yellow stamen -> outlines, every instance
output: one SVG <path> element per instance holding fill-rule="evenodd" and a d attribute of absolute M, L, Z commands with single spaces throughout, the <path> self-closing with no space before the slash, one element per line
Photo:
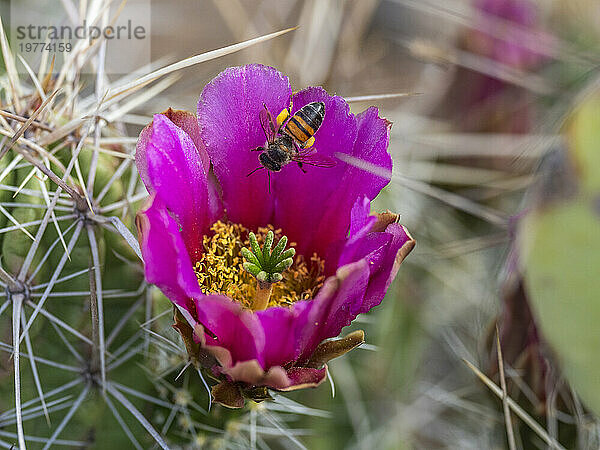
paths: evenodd
<path fill-rule="evenodd" d="M 257 290 L 257 282 L 255 278 L 243 269 L 244 258 L 240 254 L 242 247 L 249 247 L 248 230 L 241 225 L 216 221 L 211 228 L 211 234 L 204 236 L 203 241 L 203 256 L 195 265 L 196 276 L 203 292 L 224 294 L 250 308 L 255 309 L 253 304 L 259 296 Z M 296 256 L 293 265 L 283 273 L 283 280 L 271 285 L 271 295 L 263 299 L 269 303 L 263 306 L 291 306 L 295 301 L 313 298 L 324 282 L 324 261 L 315 254 L 308 260 L 301 255 Z M 273 231 L 276 242 L 283 235 L 282 230 L 270 226 L 259 228 L 256 234 L 260 245 L 264 244 L 264 237 L 269 230 Z M 294 248 L 295 243 L 289 245 Z"/>

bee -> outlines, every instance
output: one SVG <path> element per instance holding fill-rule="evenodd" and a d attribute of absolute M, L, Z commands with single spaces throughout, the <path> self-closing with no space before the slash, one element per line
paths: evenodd
<path fill-rule="evenodd" d="M 313 146 L 315 139 L 314 135 L 322 124 L 325 114 L 325 106 L 323 102 L 313 102 L 304 106 L 291 116 L 289 108 L 284 109 L 277 117 L 276 121 L 274 120 L 265 104 L 259 115 L 260 123 L 267 140 L 267 147 L 258 147 L 251 150 L 261 152 L 258 158 L 261 166 L 249 173 L 248 176 L 261 169 L 267 169 L 269 177 L 269 190 L 271 172 L 280 172 L 283 166 L 295 161 L 301 170 L 306 173 L 303 164 L 327 168 L 335 166 L 336 162 L 327 156 L 317 154 Z"/>

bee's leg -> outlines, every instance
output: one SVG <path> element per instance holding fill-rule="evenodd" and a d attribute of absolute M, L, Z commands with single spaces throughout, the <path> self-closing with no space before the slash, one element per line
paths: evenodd
<path fill-rule="evenodd" d="M 265 148 L 263 147 L 258 147 L 256 148 L 250 150 L 252 151 L 265 151 Z"/>
<path fill-rule="evenodd" d="M 253 174 L 257 171 L 264 168 L 262 165 L 252 171 L 246 175 L 248 177 Z"/>
<path fill-rule="evenodd" d="M 298 166 L 302 172 L 306 174 L 307 172 L 303 167 L 303 163 L 301 162 L 297 162 Z"/>
<path fill-rule="evenodd" d="M 271 173 L 272 172 L 268 171 L 268 191 L 270 195 L 271 193 Z"/>

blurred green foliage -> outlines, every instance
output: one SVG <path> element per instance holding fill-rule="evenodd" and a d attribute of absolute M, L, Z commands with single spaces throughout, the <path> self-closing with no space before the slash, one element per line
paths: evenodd
<path fill-rule="evenodd" d="M 542 188 L 537 206 L 525 218 L 520 229 L 521 255 L 529 294 L 544 335 L 557 353 L 567 376 L 581 396 L 583 400 L 596 414 L 600 413 L 600 360 L 597 355 L 600 344 L 600 302 L 598 296 L 600 292 L 600 94 L 586 100 L 573 114 L 567 127 L 567 158 L 564 163 L 570 167 L 562 167 L 561 173 L 572 173 L 573 179 L 553 181 L 558 185 L 552 187 L 553 195 L 546 197 L 547 192 Z"/>

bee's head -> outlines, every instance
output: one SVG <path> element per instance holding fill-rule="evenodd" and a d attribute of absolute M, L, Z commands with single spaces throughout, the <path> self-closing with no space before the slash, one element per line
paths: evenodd
<path fill-rule="evenodd" d="M 259 155 L 259 160 L 262 165 L 267 169 L 271 171 L 277 172 L 281 170 L 282 166 L 279 162 L 270 157 L 269 152 L 264 152 Z"/>
<path fill-rule="evenodd" d="M 271 152 L 279 150 L 280 142 L 275 141 L 275 142 L 269 144 L 266 150 L 267 152 Z"/>

